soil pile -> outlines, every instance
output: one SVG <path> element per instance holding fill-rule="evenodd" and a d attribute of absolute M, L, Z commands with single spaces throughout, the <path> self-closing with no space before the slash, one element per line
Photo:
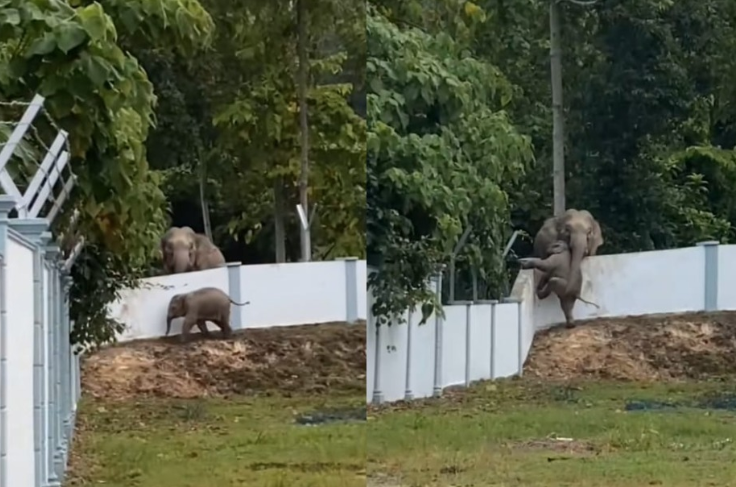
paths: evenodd
<path fill-rule="evenodd" d="M 716 313 L 696 313 L 676 315 L 655 315 L 610 319 L 597 319 L 579 323 L 575 329 L 556 328 L 537 333 L 525 369 L 525 374 L 552 380 L 564 380 L 578 378 L 595 378 L 638 381 L 657 380 L 703 379 L 736 374 L 736 312 L 720 312 Z"/>
<path fill-rule="evenodd" d="M 366 359 L 365 350 L 365 324 L 353 325 L 336 323 L 247 330 L 235 334 L 228 341 L 216 338 L 205 340 L 191 335 L 192 341 L 183 345 L 178 343 L 178 337 L 131 342 L 103 349 L 85 359 L 82 368 L 82 377 L 84 392 L 94 397 L 113 400 L 150 396 L 178 398 L 189 398 L 209 396 L 222 397 L 234 394 L 304 393 L 316 394 L 341 391 L 364 391 Z"/>

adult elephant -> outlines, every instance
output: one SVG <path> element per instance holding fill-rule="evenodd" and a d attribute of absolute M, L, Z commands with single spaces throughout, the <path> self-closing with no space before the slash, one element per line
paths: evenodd
<path fill-rule="evenodd" d="M 225 265 L 225 259 L 219 248 L 215 245 L 204 235 L 195 233 L 190 227 L 171 227 L 164 235 L 161 240 L 161 249 L 163 257 L 164 269 L 164 274 L 172 274 L 209 269 Z"/>
<path fill-rule="evenodd" d="M 161 249 L 163 260 L 164 273 L 169 274 L 188 272 L 194 269 L 197 249 L 196 234 L 189 226 L 183 227 L 170 227 L 161 239 Z"/>
<path fill-rule="evenodd" d="M 571 257 L 570 268 L 570 274 L 565 291 L 565 295 L 574 295 L 576 290 L 582 286 L 582 274 L 579 270 L 583 257 L 596 255 L 598 249 L 604 242 L 600 225 L 588 210 L 569 209 L 563 215 L 547 219 L 536 235 L 534 242 L 534 252 L 537 258 L 545 259 L 550 255 L 549 250 L 556 241 L 561 240 L 569 244 Z"/>

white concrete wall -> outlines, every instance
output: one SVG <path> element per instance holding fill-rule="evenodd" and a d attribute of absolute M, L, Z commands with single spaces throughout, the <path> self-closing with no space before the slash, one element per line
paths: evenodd
<path fill-rule="evenodd" d="M 736 310 L 736 245 L 722 245 L 718 247 L 719 258 L 718 275 L 718 291 L 717 295 L 718 309 L 723 310 Z"/>
<path fill-rule="evenodd" d="M 704 247 L 690 247 L 680 249 L 600 256 L 585 258 L 582 264 L 583 278 L 582 297 L 599 305 L 600 309 L 578 301 L 573 313 L 576 320 L 592 318 L 697 311 L 704 309 Z M 534 316 L 535 328 L 539 330 L 565 321 L 557 297 L 553 295 L 540 302 L 534 297 Z M 516 297 L 517 288 L 516 283 L 512 295 Z M 521 273 L 531 275 L 533 271 L 529 270 Z M 720 246 L 722 250 L 732 246 Z"/>
<path fill-rule="evenodd" d="M 6 355 L 7 382 L 2 385 L 6 391 L 7 458 L 6 462 L 8 486 L 35 486 L 34 427 L 34 317 L 33 254 L 32 250 L 8 237 L 6 245 L 6 259 L 7 285 L 4 290 L 4 298 L 6 305 L 6 335 L 7 343 L 3 344 Z"/>
<path fill-rule="evenodd" d="M 2 400 L 0 414 L 0 448 L 6 455 L 0 459 L 0 486 L 24 486 L 47 485 L 64 478 L 75 421 L 76 405 L 81 393 L 78 374 L 79 360 L 71 354 L 69 340 L 70 325 L 59 270 L 53 270 L 50 261 L 42 259 L 43 249 L 36 243 L 7 228 L 7 220 L 0 219 L 0 246 L 4 262 L 0 269 L 0 338 L 0 370 L 0 388 Z M 43 261 L 38 276 L 39 282 L 35 281 L 34 263 L 37 258 Z"/>
<path fill-rule="evenodd" d="M 357 289 L 357 314 L 359 319 L 366 320 L 366 261 L 333 261 L 279 264 L 247 265 L 142 279 L 142 286 L 136 289 L 124 290 L 118 300 L 110 305 L 110 316 L 125 325 L 125 331 L 117 337 L 119 341 L 160 337 L 165 334 L 168 303 L 173 295 L 210 286 L 220 288 L 238 302 L 250 302 L 245 306 L 240 307 L 241 318 L 238 323 L 233 312 L 233 329 L 259 328 L 345 321 L 348 317 L 348 289 Z M 347 283 L 347 265 L 356 265 L 356 282 Z M 183 318 L 172 321 L 171 335 L 180 334 Z M 209 328 L 216 331 L 216 326 L 210 323 Z M 199 332 L 195 327 L 192 332 Z"/>
<path fill-rule="evenodd" d="M 259 328 L 342 321 L 346 320 L 346 274 L 344 261 L 328 261 L 284 264 L 246 265 L 240 266 L 241 280 L 241 302 L 250 301 L 250 305 L 243 308 L 244 321 L 239 328 Z"/>
<path fill-rule="evenodd" d="M 222 289 L 225 293 L 229 293 L 228 268 L 218 268 L 202 271 L 154 277 L 145 279 L 140 288 L 124 290 L 121 294 L 121 298 L 110 305 L 110 316 L 126 325 L 124 332 L 118 336 L 118 340 L 123 341 L 156 337 L 165 335 L 166 329 L 166 320 L 168 304 L 171 298 L 176 294 L 189 292 L 204 287 L 214 287 Z M 182 319 L 172 321 L 171 334 L 175 335 L 181 333 Z M 215 331 L 217 327 L 210 323 L 207 328 Z M 198 333 L 198 329 L 194 327 L 191 332 Z"/>
<path fill-rule="evenodd" d="M 564 322 L 564 316 L 554 295 L 540 302 L 535 296 L 533 271 L 527 270 L 519 273 L 512 289 L 510 302 L 496 303 L 476 303 L 469 306 L 456 304 L 444 306 L 445 319 L 436 320 L 434 316 L 424 325 L 417 326 L 421 313 L 413 313 L 411 326 L 404 324 L 377 329 L 373 319 L 368 319 L 367 362 L 368 366 L 366 399 L 370 402 L 399 400 L 432 396 L 434 388 L 466 384 L 471 381 L 513 376 L 521 373 L 531 347 L 536 331 Z M 701 311 L 706 309 L 706 247 L 697 246 L 679 249 L 590 257 L 583 262 L 583 297 L 599 305 L 599 309 L 578 301 L 573 312 L 576 319 Z M 736 271 L 736 245 L 715 246 L 718 261 L 716 282 L 717 310 L 736 310 Z M 441 329 L 441 347 L 435 347 L 435 331 Z M 434 369 L 440 363 L 441 376 L 435 380 Z"/>

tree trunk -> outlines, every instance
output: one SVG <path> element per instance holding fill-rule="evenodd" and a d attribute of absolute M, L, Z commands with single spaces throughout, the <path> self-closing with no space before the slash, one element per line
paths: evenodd
<path fill-rule="evenodd" d="M 308 157 L 309 150 L 308 129 L 307 98 L 308 76 L 306 9 L 306 0 L 297 0 L 297 23 L 298 37 L 297 44 L 298 66 L 298 95 L 301 141 L 301 166 L 299 182 L 299 199 L 307 221 L 307 228 L 301 228 L 300 236 L 302 255 L 302 261 L 306 262 L 311 260 L 311 240 L 309 224 L 308 191 L 309 162 Z"/>
<path fill-rule="evenodd" d="M 283 179 L 279 176 L 274 183 L 274 211 L 275 253 L 276 263 L 282 263 L 286 262 L 286 255 L 285 240 L 286 236 L 284 219 L 285 221 L 284 195 Z"/>
<path fill-rule="evenodd" d="M 199 167 L 199 191 L 201 207 L 202 211 L 203 223 L 205 234 L 210 241 L 213 241 L 209 211 L 208 204 L 205 195 L 206 167 L 206 164 L 200 156 Z"/>
<path fill-rule="evenodd" d="M 553 124 L 553 199 L 554 215 L 559 216 L 565 212 L 565 172 L 564 149 L 564 123 L 561 56 L 562 52 L 560 34 L 560 21 L 558 0 L 550 0 L 549 20 L 550 24 L 550 54 Z"/>

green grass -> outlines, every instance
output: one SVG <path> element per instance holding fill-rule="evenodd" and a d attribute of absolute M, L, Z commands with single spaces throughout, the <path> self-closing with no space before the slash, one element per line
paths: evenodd
<path fill-rule="evenodd" d="M 692 486 L 734 486 L 736 482 L 736 412 L 697 408 L 695 403 L 710 394 L 736 394 L 736 383 L 630 384 L 586 383 L 569 386 L 532 383 L 522 379 L 493 384 L 485 383 L 442 399 L 378 409 L 370 413 L 367 440 L 369 486 L 457 486 L 632 487 L 658 485 L 669 487 Z M 643 399 L 676 402 L 686 405 L 669 410 L 625 411 L 627 401 Z M 574 441 L 559 441 L 555 437 L 569 438 Z"/>
<path fill-rule="evenodd" d="M 365 485 L 365 422 L 350 422 L 305 426 L 294 424 L 295 415 L 325 408 L 358 407 L 364 405 L 364 397 L 343 397 L 326 398 L 302 397 L 217 400 L 157 400 L 117 405 L 84 400 L 81 405 L 69 479 L 66 485 L 120 487 L 233 487 L 237 486 L 270 487 L 348 487 Z"/>

